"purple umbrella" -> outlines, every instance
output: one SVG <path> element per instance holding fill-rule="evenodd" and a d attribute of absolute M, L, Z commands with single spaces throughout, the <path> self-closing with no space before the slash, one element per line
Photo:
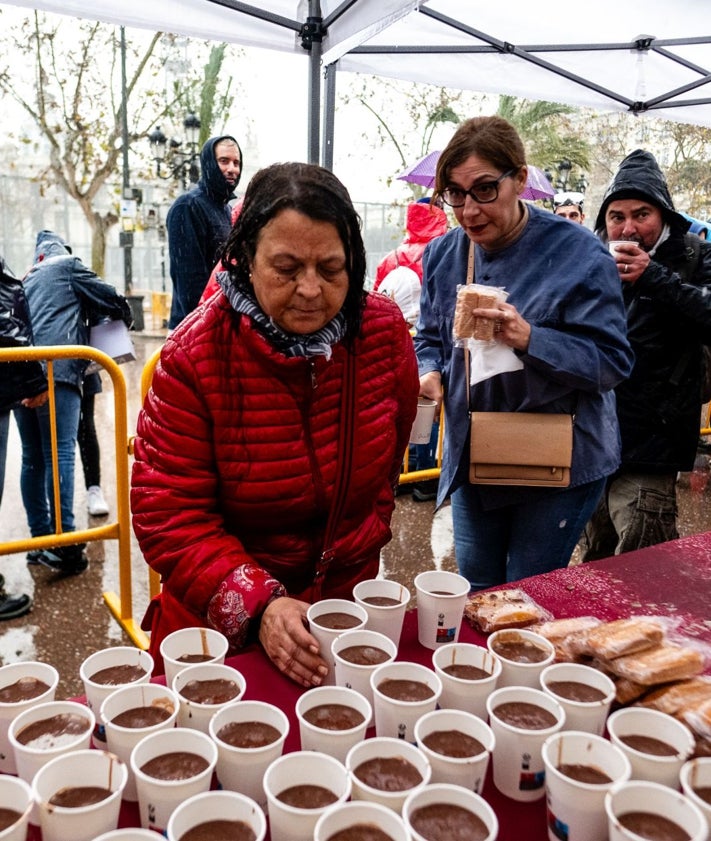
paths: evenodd
<path fill-rule="evenodd" d="M 428 188 L 434 187 L 437 162 L 441 153 L 440 151 L 432 151 L 397 176 L 397 180 L 401 180 Z M 531 200 L 550 198 L 556 193 L 543 171 L 532 165 L 528 165 L 528 177 L 526 187 L 522 193 L 521 198 Z"/>

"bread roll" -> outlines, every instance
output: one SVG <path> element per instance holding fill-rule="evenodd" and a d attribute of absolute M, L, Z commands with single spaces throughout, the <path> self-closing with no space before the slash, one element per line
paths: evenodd
<path fill-rule="evenodd" d="M 597 657 L 607 661 L 626 655 L 644 651 L 660 643 L 663 637 L 663 628 L 662 623 L 640 617 L 632 617 L 603 623 L 590 629 L 570 636 L 569 646 L 573 654 Z"/>
<path fill-rule="evenodd" d="M 646 686 L 690 678 L 700 674 L 704 668 L 704 657 L 698 650 L 687 647 L 683 647 L 669 642 L 664 642 L 648 650 L 615 658 L 609 662 L 609 668 L 615 674 Z"/>

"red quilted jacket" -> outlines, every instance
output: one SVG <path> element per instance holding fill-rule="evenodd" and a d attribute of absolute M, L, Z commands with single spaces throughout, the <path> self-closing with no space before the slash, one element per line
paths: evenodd
<path fill-rule="evenodd" d="M 151 652 L 156 655 L 163 636 L 180 627 L 211 624 L 226 633 L 234 647 L 244 643 L 250 619 L 260 616 L 270 597 L 283 592 L 309 600 L 316 559 L 320 556 L 335 480 L 344 348 L 337 344 L 331 358 L 285 358 L 254 328 L 249 318 L 235 313 L 221 293 L 191 314 L 167 340 L 138 422 L 131 496 L 134 529 L 146 562 L 162 576 L 162 593 L 149 609 L 143 625 L 151 630 Z M 321 597 L 350 597 L 354 583 L 377 574 L 380 548 L 391 538 L 389 524 L 394 506 L 393 491 L 416 410 L 418 379 L 412 341 L 397 306 L 382 295 L 369 295 L 356 348 L 355 456 L 347 500 L 336 534 L 335 556 L 323 584 Z"/>

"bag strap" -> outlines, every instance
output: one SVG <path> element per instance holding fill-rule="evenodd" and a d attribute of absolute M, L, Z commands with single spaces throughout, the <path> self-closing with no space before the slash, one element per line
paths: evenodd
<path fill-rule="evenodd" d="M 466 282 L 466 286 L 472 284 L 475 276 L 475 244 L 470 239 L 468 256 Z M 463 349 L 464 353 L 464 357 L 467 397 L 467 411 L 471 413 L 470 396 L 470 353 L 466 344 Z"/>

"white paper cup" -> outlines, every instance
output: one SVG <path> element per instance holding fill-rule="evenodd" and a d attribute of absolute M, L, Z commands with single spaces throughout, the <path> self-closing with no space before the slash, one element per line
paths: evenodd
<path fill-rule="evenodd" d="M 145 736 L 151 733 L 174 727 L 177 719 L 179 704 L 178 698 L 172 690 L 159 684 L 129 684 L 117 689 L 104 700 L 99 711 L 99 715 L 105 734 L 107 748 L 126 764 L 128 769 L 128 777 L 122 799 L 129 801 L 137 801 L 136 779 L 130 766 L 130 756 L 133 749 Z M 168 718 L 161 722 L 151 725 L 139 727 L 125 727 L 113 722 L 118 715 L 127 711 L 144 707 L 162 709 L 169 713 Z"/>
<path fill-rule="evenodd" d="M 424 397 L 418 397 L 417 412 L 411 431 L 409 443 L 414 444 L 428 444 L 432 435 L 432 431 L 437 405 L 435 401 Z"/>
<path fill-rule="evenodd" d="M 499 676 L 501 672 L 501 661 L 485 648 L 474 644 L 457 642 L 445 645 L 433 651 L 432 661 L 435 672 L 442 682 L 442 694 L 439 700 L 439 707 L 467 711 L 486 721 L 486 698 L 497 688 Z M 489 676 L 479 679 L 469 679 L 455 676 L 446 672 L 446 668 L 454 665 L 463 666 L 471 666 L 488 672 Z"/>
<path fill-rule="evenodd" d="M 264 774 L 269 765 L 282 754 L 285 740 L 290 728 L 288 717 L 277 707 L 262 701 L 243 701 L 229 705 L 216 712 L 209 724 L 209 734 L 218 747 L 218 757 L 216 771 L 220 785 L 225 789 L 242 793 L 258 803 L 262 808 L 266 808 L 266 796 L 263 785 Z M 222 729 L 232 723 L 249 723 L 260 722 L 273 726 L 279 733 L 279 737 L 273 742 L 259 747 L 237 747 L 225 741 L 219 734 Z"/>
<path fill-rule="evenodd" d="M 413 814 L 419 809 L 430 806 L 441 804 L 460 807 L 471 813 L 481 821 L 489 832 L 483 841 L 496 841 L 498 834 L 498 820 L 491 806 L 479 795 L 467 788 L 445 783 L 433 783 L 410 794 L 403 805 L 403 817 L 411 835 L 412 841 L 428 841 L 427 837 L 422 835 L 415 830 L 412 823 Z"/>
<path fill-rule="evenodd" d="M 414 731 L 417 746 L 428 758 L 432 770 L 431 783 L 446 783 L 458 785 L 480 794 L 482 790 L 491 754 L 495 745 L 495 737 L 488 724 L 473 714 L 459 710 L 438 709 L 422 716 L 415 724 Z M 455 731 L 477 740 L 484 748 L 478 753 L 463 757 L 448 756 L 433 750 L 424 743 L 425 739 L 433 733 Z"/>
<path fill-rule="evenodd" d="M 187 656 L 191 657 L 202 656 L 210 658 L 204 662 L 223 663 L 228 650 L 229 644 L 227 638 L 222 634 L 214 629 L 203 627 L 191 627 L 178 630 L 166 636 L 160 644 L 160 652 L 163 659 L 166 685 L 171 686 L 174 678 L 181 670 L 195 663 L 183 662 L 179 658 Z"/>
<path fill-rule="evenodd" d="M 564 726 L 565 716 L 563 709 L 553 697 L 539 690 L 528 687 L 504 687 L 494 691 L 487 700 L 489 723 L 496 740 L 492 756 L 494 784 L 501 793 L 518 801 L 527 802 L 541 799 L 545 792 L 545 770 L 541 750 L 545 740 Z M 556 723 L 552 726 L 536 730 L 527 729 L 509 724 L 497 717 L 496 708 L 505 703 L 522 703 L 533 704 L 544 709 L 555 717 Z"/>
<path fill-rule="evenodd" d="M 414 725 L 421 716 L 435 709 L 442 691 L 441 681 L 434 671 L 420 664 L 405 661 L 382 664 L 376 668 L 371 675 L 370 680 L 373 693 L 373 704 L 376 736 L 391 737 L 414 743 Z M 432 696 L 420 701 L 405 701 L 396 699 L 384 694 L 379 687 L 385 680 L 398 680 L 415 681 L 425 684 L 432 692 Z"/>
<path fill-rule="evenodd" d="M 204 663 L 190 666 L 180 671 L 173 680 L 172 687 L 179 700 L 179 707 L 177 723 L 177 727 L 188 727 L 208 733 L 209 723 L 214 714 L 227 705 L 241 700 L 246 689 L 246 681 L 243 675 L 236 669 L 223 663 Z M 186 698 L 182 693 L 186 686 L 193 681 L 210 681 L 220 680 L 233 681 L 236 685 L 236 694 L 228 700 L 220 703 L 202 703 Z"/>
<path fill-rule="evenodd" d="M 708 837 L 708 827 L 702 813 L 692 801 L 681 793 L 661 784 L 639 780 L 631 780 L 614 788 L 606 794 L 604 802 L 605 811 L 608 821 L 609 841 L 639 841 L 643 837 L 624 828 L 620 823 L 619 817 L 632 812 L 642 812 L 652 814 L 673 822 L 687 833 L 691 841 L 705 841 Z"/>
<path fill-rule="evenodd" d="M 464 608 L 470 587 L 468 580 L 456 573 L 436 570 L 431 570 L 417 574 L 415 582 L 418 617 L 418 642 L 426 648 L 434 649 L 440 646 L 458 641 Z"/>
<path fill-rule="evenodd" d="M 393 841 L 411 841 L 409 832 L 402 818 L 391 809 L 379 803 L 364 801 L 351 801 L 328 810 L 318 819 L 314 831 L 314 841 L 328 841 L 334 834 L 351 828 L 355 826 L 376 826 L 381 830 Z"/>
<path fill-rule="evenodd" d="M 151 830 L 130 827 L 113 830 L 96 837 L 93 841 L 165 841 L 165 836 Z"/>
<path fill-rule="evenodd" d="M 190 798 L 178 806 L 170 817 L 167 828 L 167 841 L 179 841 L 186 832 L 208 821 L 220 820 L 241 822 L 251 829 L 258 841 L 263 841 L 266 834 L 266 818 L 264 812 L 255 801 L 241 794 L 230 791 L 208 791 Z"/>
<path fill-rule="evenodd" d="M 627 707 L 612 713 L 607 720 L 607 727 L 610 740 L 624 752 L 631 763 L 633 780 L 644 780 L 659 783 L 679 790 L 679 776 L 682 765 L 688 760 L 694 750 L 694 739 L 688 728 L 671 716 L 656 710 L 639 707 Z M 625 744 L 621 738 L 632 735 L 653 737 L 675 749 L 674 755 L 659 756 L 637 750 Z"/>
<path fill-rule="evenodd" d="M 0 701 L 0 773 L 15 774 L 17 770 L 13 751 L 8 738 L 8 731 L 10 723 L 17 715 L 33 706 L 54 700 L 59 678 L 58 671 L 51 665 L 37 661 L 13 663 L 0 667 L 0 691 L 7 689 L 23 678 L 34 678 L 46 684 L 48 688 L 39 695 L 33 698 L 21 701 Z"/>
<path fill-rule="evenodd" d="M 141 826 L 164 833 L 170 816 L 176 807 L 189 797 L 209 790 L 212 776 L 217 760 L 217 746 L 211 738 L 200 731 L 189 728 L 173 728 L 148 734 L 135 746 L 131 754 L 130 763 L 136 782 Z M 145 773 L 141 768 L 151 759 L 174 752 L 185 752 L 199 755 L 207 761 L 207 767 L 199 773 L 187 779 L 175 780 L 158 779 Z"/>
<path fill-rule="evenodd" d="M 577 731 L 562 731 L 547 738 L 542 747 L 542 755 L 545 766 L 545 780 L 547 800 L 548 841 L 560 841 L 561 837 L 573 841 L 606 841 L 607 819 L 604 809 L 605 794 L 615 786 L 628 780 L 631 773 L 630 763 L 622 751 L 607 740 L 598 735 Z M 578 765 L 590 766 L 609 777 L 610 782 L 593 784 L 574 779 L 560 770 L 561 766 Z"/>
<path fill-rule="evenodd" d="M 394 580 L 384 579 L 369 579 L 359 582 L 353 589 L 353 596 L 356 602 L 366 610 L 368 617 L 365 628 L 385 635 L 390 638 L 397 648 L 400 638 L 405 614 L 410 598 L 410 591 L 403 585 Z M 379 597 L 397 600 L 396 604 L 379 605 L 368 603 L 367 599 Z"/>
<path fill-rule="evenodd" d="M 295 708 L 299 726 L 302 750 L 320 751 L 342 762 L 353 745 L 363 740 L 372 715 L 372 709 L 368 700 L 356 690 L 338 686 L 320 686 L 307 691 L 298 698 Z M 362 722 L 348 729 L 334 730 L 318 727 L 306 720 L 305 714 L 315 707 L 329 704 L 336 704 L 352 708 L 364 718 Z"/>
<path fill-rule="evenodd" d="M 312 841 L 315 825 L 318 819 L 329 807 L 310 809 L 291 806 L 278 799 L 281 793 L 296 785 L 312 785 L 326 788 L 336 796 L 337 800 L 331 807 L 346 802 L 351 794 L 351 780 L 344 766 L 334 758 L 318 752 L 298 751 L 285 754 L 272 762 L 264 775 L 264 787 L 267 797 L 271 841 Z"/>
<path fill-rule="evenodd" d="M 551 642 L 541 635 L 524 629 L 502 629 L 491 634 L 487 639 L 487 646 L 494 656 L 500 660 L 502 668 L 497 687 L 501 688 L 511 686 L 524 686 L 540 690 L 540 676 L 543 670 L 553 662 L 555 655 L 555 649 Z M 545 652 L 545 658 L 538 662 L 520 662 L 501 655 L 494 648 L 498 641 L 520 641 L 524 644 L 533 644 Z"/>
<path fill-rule="evenodd" d="M 0 778 L 0 808 L 14 811 L 18 813 L 17 820 L 0 832 L 0 841 L 25 841 L 27 835 L 30 818 L 34 804 L 33 792 L 29 784 L 20 778 L 2 774 Z"/>
<path fill-rule="evenodd" d="M 602 735 L 611 704 L 615 697 L 615 685 L 609 677 L 599 670 L 583 664 L 573 663 L 555 663 L 546 667 L 539 676 L 541 688 L 553 696 L 565 710 L 566 718 L 564 729 L 589 732 L 598 735 Z M 569 681 L 579 683 L 598 690 L 603 693 L 603 697 L 596 701 L 575 701 L 562 696 L 550 688 L 550 684 Z"/>
<path fill-rule="evenodd" d="M 88 656 L 80 666 L 80 674 L 86 697 L 87 706 L 94 712 L 96 719 L 96 726 L 92 739 L 93 746 L 106 750 L 106 741 L 102 723 L 99 714 L 100 707 L 105 698 L 121 686 L 135 684 L 144 684 L 149 683 L 154 666 L 153 658 L 147 651 L 131 646 L 119 646 L 99 650 Z M 144 674 L 132 680 L 114 680 L 110 683 L 96 681 L 92 677 L 102 670 L 122 666 L 140 667 Z"/>
<path fill-rule="evenodd" d="M 117 828 L 122 794 L 127 778 L 127 767 L 112 754 L 104 751 L 86 749 L 58 756 L 42 767 L 35 776 L 32 787 L 38 813 L 43 841 L 92 841 L 98 835 Z M 96 803 L 75 808 L 52 805 L 48 802 L 59 790 L 69 787 L 98 787 L 110 790 L 111 795 Z"/>
<path fill-rule="evenodd" d="M 14 756 L 18 776 L 30 784 L 39 769 L 58 756 L 79 750 L 88 749 L 91 743 L 91 736 L 95 726 L 95 715 L 89 708 L 76 702 L 68 701 L 51 701 L 26 710 L 11 721 L 8 736 Z M 18 736 L 25 727 L 58 715 L 78 715 L 86 724 L 86 728 L 79 734 L 59 736 L 51 741 L 43 739 L 42 744 L 24 744 L 18 740 Z"/>
<path fill-rule="evenodd" d="M 374 737 L 355 745 L 349 752 L 346 758 L 346 764 L 352 783 L 352 800 L 361 800 L 378 803 L 387 807 L 399 814 L 408 795 L 428 784 L 431 778 L 431 767 L 426 755 L 411 743 L 388 737 Z M 422 780 L 414 786 L 400 790 L 386 790 L 373 787 L 357 777 L 355 772 L 362 763 L 377 759 L 389 760 L 394 758 L 406 761 L 415 767 Z"/>
<path fill-rule="evenodd" d="M 388 656 L 384 662 L 392 662 L 397 654 L 397 648 L 395 644 L 389 637 L 377 632 L 365 630 L 345 632 L 332 642 L 332 652 L 335 663 L 335 681 L 337 686 L 341 686 L 355 690 L 367 699 L 372 709 L 373 701 L 373 694 L 370 682 L 370 677 L 373 672 L 380 664 L 371 665 L 354 663 L 342 657 L 340 651 L 353 646 L 371 646 L 386 652 Z M 370 724 L 374 720 L 371 715 Z"/>
<path fill-rule="evenodd" d="M 364 608 L 354 602 L 343 599 L 323 599 L 309 606 L 307 613 L 310 633 L 315 637 L 319 645 L 319 653 L 329 667 L 328 674 L 323 678 L 322 685 L 335 685 L 335 661 L 332 654 L 331 647 L 332 642 L 346 630 L 360 630 L 364 628 L 368 618 L 368 614 Z M 357 624 L 351 628 L 343 629 L 326 628 L 318 624 L 318 617 L 330 613 L 344 613 L 357 619 Z"/>
<path fill-rule="evenodd" d="M 711 757 L 695 758 L 683 764 L 680 774 L 680 780 L 682 792 L 698 807 L 705 817 L 711 833 L 711 803 L 699 796 L 698 789 L 711 789 Z"/>
<path fill-rule="evenodd" d="M 614 240 L 608 242 L 608 248 L 610 253 L 614 256 L 619 246 L 627 246 L 631 244 L 636 245 L 636 243 L 632 241 L 628 240 Z"/>

